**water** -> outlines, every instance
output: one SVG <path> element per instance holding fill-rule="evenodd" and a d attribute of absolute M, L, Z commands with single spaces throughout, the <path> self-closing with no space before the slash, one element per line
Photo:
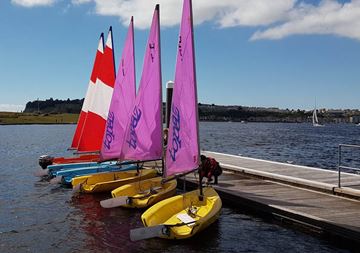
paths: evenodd
<path fill-rule="evenodd" d="M 193 238 L 185 241 L 170 241 L 158 239 L 147 240 L 134 243 L 129 240 L 129 229 L 142 226 L 140 219 L 141 211 L 122 209 L 104 209 L 100 207 L 99 201 L 109 196 L 105 194 L 72 196 L 72 191 L 40 181 L 31 174 L 38 168 L 37 158 L 42 154 L 70 155 L 65 150 L 69 144 L 75 127 L 71 125 L 43 126 L 33 125 L 31 126 L 0 126 L 0 252 L 173 252 L 339 252 L 350 252 L 327 241 L 292 229 L 286 228 L 246 213 L 241 210 L 228 207 L 224 205 L 220 219 L 206 230 Z M 331 125 L 320 128 L 314 128 L 306 124 L 220 123 L 200 123 L 201 145 L 202 149 L 280 161 L 290 161 L 294 163 L 325 168 L 335 168 L 337 161 L 337 144 L 342 143 L 360 144 L 360 127 L 349 125 Z M 353 165 L 356 161 L 346 159 Z"/>
<path fill-rule="evenodd" d="M 314 127 L 310 124 L 301 123 L 297 124 L 263 123 L 249 123 L 245 124 L 237 123 L 209 123 L 201 123 L 201 149 L 233 154 L 282 162 L 290 162 L 294 164 L 303 165 L 328 169 L 337 169 L 338 159 L 338 144 L 360 144 L 360 127 L 353 124 L 333 124 L 322 127 Z M 345 164 L 360 167 L 359 159 L 355 158 L 360 156 L 360 150 L 344 149 L 342 162 Z"/>

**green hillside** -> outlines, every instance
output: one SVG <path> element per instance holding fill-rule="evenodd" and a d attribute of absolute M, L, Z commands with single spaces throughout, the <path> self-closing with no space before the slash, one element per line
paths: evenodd
<path fill-rule="evenodd" d="M 0 112 L 0 125 L 17 124 L 72 124 L 77 123 L 78 118 L 78 114 L 67 113 L 55 114 L 46 114 L 24 113 L 4 112 Z"/>

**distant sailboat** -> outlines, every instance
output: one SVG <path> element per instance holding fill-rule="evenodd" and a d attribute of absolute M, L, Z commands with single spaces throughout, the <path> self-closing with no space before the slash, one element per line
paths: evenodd
<path fill-rule="evenodd" d="M 317 110 L 315 105 L 314 111 L 313 109 L 312 122 L 314 127 L 325 126 L 321 124 L 320 124 L 318 120 L 317 114 Z"/>

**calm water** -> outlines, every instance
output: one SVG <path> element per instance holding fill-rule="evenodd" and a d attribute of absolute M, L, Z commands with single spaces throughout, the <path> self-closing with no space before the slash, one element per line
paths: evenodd
<path fill-rule="evenodd" d="M 307 234 L 271 223 L 236 209 L 224 206 L 219 221 L 197 236 L 189 240 L 181 241 L 170 241 L 155 239 L 134 243 L 129 241 L 129 229 L 141 226 L 140 218 L 141 212 L 119 208 L 113 209 L 102 209 L 98 201 L 109 196 L 106 195 L 82 195 L 78 197 L 72 197 L 71 190 L 51 185 L 47 182 L 41 182 L 31 174 L 38 168 L 37 159 L 41 154 L 68 155 L 65 151 L 71 140 L 74 129 L 73 125 L 45 126 L 33 125 L 31 126 L 0 126 L 0 252 L 145 252 L 221 252 L 349 252 L 329 242 Z M 337 161 L 337 144 L 342 143 L 360 144 L 360 128 L 352 125 L 329 125 L 322 128 L 314 128 L 307 124 L 219 123 L 200 123 L 201 145 L 202 149 L 286 162 L 326 168 L 335 168 Z M 347 159 L 350 164 L 358 163 Z M 355 157 L 351 152 L 348 157 Z"/>

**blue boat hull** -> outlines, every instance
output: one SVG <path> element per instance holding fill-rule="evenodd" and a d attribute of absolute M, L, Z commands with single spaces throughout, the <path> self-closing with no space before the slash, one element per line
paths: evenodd
<path fill-rule="evenodd" d="M 73 178 L 77 176 L 81 176 L 98 173 L 104 172 L 121 171 L 133 170 L 137 169 L 137 165 L 131 164 L 126 165 L 116 164 L 100 164 L 100 165 L 89 167 L 76 168 L 56 171 L 50 175 L 53 177 L 62 177 L 61 183 L 65 185 L 71 185 L 71 182 Z"/>
<path fill-rule="evenodd" d="M 97 166 L 102 165 L 114 165 L 118 162 L 114 161 L 110 161 L 108 162 L 99 163 L 97 162 L 93 162 L 75 163 L 64 164 L 50 165 L 48 167 L 48 174 L 51 176 L 57 172 L 58 171 L 64 170 L 68 170 L 80 168 L 84 168 Z"/>

